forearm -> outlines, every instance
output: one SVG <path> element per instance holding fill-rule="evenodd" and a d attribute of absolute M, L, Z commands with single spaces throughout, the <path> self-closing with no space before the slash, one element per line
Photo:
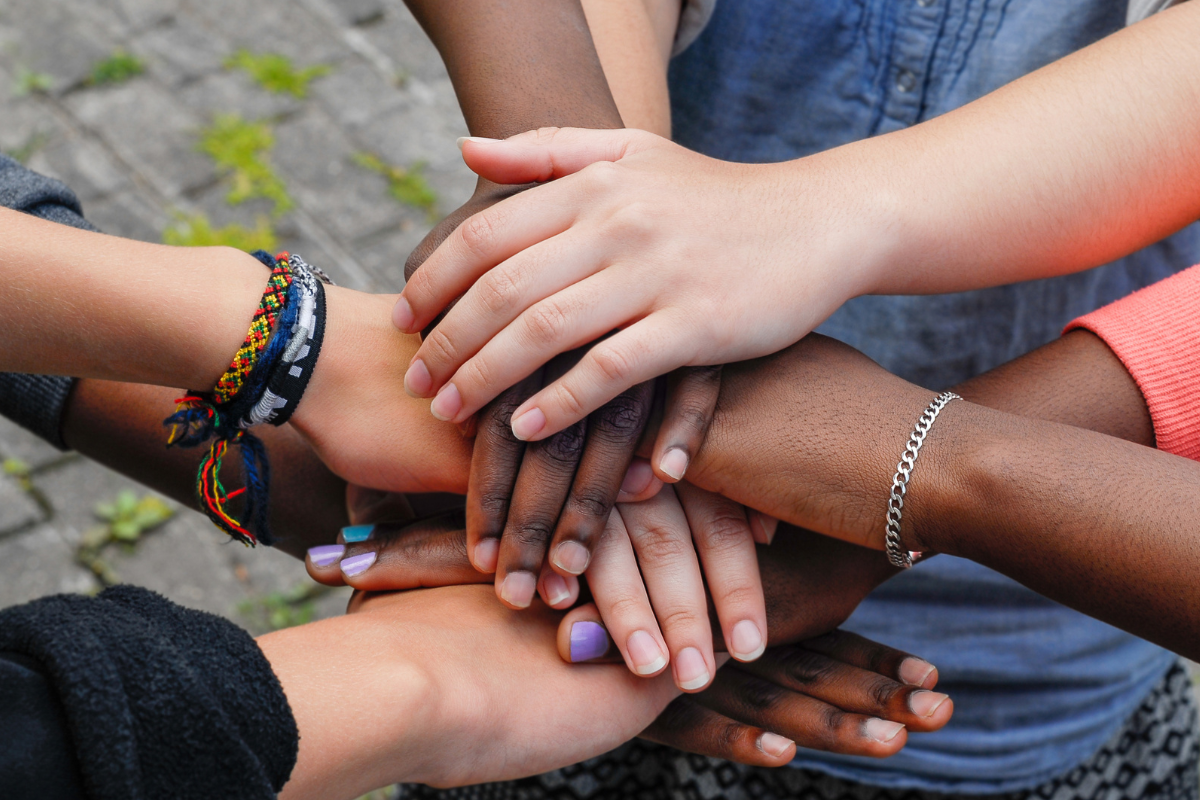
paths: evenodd
<path fill-rule="evenodd" d="M 668 138 L 671 134 L 671 114 L 667 78 L 667 70 L 681 9 L 681 0 L 583 0 L 583 6 L 598 56 L 613 97 L 626 127 L 647 130 Z"/>
<path fill-rule="evenodd" d="M 546 126 L 572 126 L 594 128 L 622 127 L 621 117 L 611 96 L 579 0 L 518 0 L 502 4 L 478 0 L 405 0 L 443 57 L 472 135 L 499 138 Z"/>
<path fill-rule="evenodd" d="M 252 256 L 225 248 L 178 248 L 143 243 L 70 228 L 7 209 L 0 209 L 0 271 L 8 284 L 0 302 L 0 371 L 76 376 L 203 389 L 212 388 L 241 342 L 267 279 L 268 270 Z"/>
<path fill-rule="evenodd" d="M 172 412 L 180 392 L 176 389 L 87 379 L 78 382 L 69 398 L 63 421 L 63 437 L 71 448 L 189 507 L 196 508 L 196 472 L 203 455 L 202 451 L 165 447 L 165 430 L 161 422 Z M 270 503 L 271 523 L 275 536 L 275 547 L 303 560 L 307 548 L 331 542 L 340 528 L 347 524 L 344 482 L 329 471 L 291 426 L 258 428 L 257 432 L 270 454 L 275 488 Z M 240 486 L 239 465 L 234 458 L 227 467 L 235 472 L 230 481 Z"/>
<path fill-rule="evenodd" d="M 905 507 L 906 546 L 960 556 L 990 567 L 1055 600 L 1193 658 L 1200 656 L 1200 591 L 1194 578 L 1200 566 L 1200 547 L 1195 520 L 1200 517 L 1200 463 L 1077 428 L 1018 417 L 965 403 L 954 403 L 938 421 L 923 450 Z"/>
<path fill-rule="evenodd" d="M 1185 3 L 1025 77 L 969 105 L 909 129 L 843 147 L 790 165 L 799 191 L 810 191 L 814 181 L 839 179 L 842 194 L 865 199 L 859 214 L 871 221 L 868 236 L 877 243 L 862 291 L 886 294 L 949 292 L 1063 274 L 1096 266 L 1146 246 L 1200 218 L 1200 150 L 1195 132 L 1200 128 L 1200 89 L 1193 77 L 1200 68 L 1200 4 Z"/>

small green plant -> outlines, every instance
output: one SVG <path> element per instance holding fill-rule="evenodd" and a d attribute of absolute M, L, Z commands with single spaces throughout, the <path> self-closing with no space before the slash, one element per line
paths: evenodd
<path fill-rule="evenodd" d="M 223 114 L 216 117 L 212 125 L 201 133 L 199 149 L 210 156 L 221 170 L 231 177 L 232 186 L 226 200 L 233 206 L 255 198 L 263 198 L 274 202 L 274 213 L 277 217 L 295 206 L 283 181 L 274 171 L 267 158 L 275 143 L 273 132 L 266 123 L 246 121 L 237 114 Z"/>
<path fill-rule="evenodd" d="M 426 180 L 423 174 L 425 164 L 418 162 L 407 168 L 388 163 L 375 154 L 362 152 L 354 155 L 354 162 L 361 167 L 381 175 L 388 181 L 390 194 L 399 202 L 424 211 L 432 218 L 436 216 L 437 196 Z"/>
<path fill-rule="evenodd" d="M 21 459 L 15 458 L 6 458 L 3 463 L 3 472 L 7 475 L 18 479 L 29 478 L 31 470 L 29 465 Z"/>
<path fill-rule="evenodd" d="M 327 587 L 305 582 L 287 590 L 273 592 L 269 594 L 244 601 L 238 605 L 238 612 L 255 628 L 273 631 L 304 624 L 311 621 L 315 614 L 314 601 L 327 591 Z"/>
<path fill-rule="evenodd" d="M 204 247 L 209 246 L 226 246 L 245 251 L 263 250 L 274 252 L 277 248 L 277 237 L 270 220 L 265 217 L 260 217 L 255 228 L 251 229 L 239 224 L 232 224 L 215 229 L 205 214 L 195 214 L 188 216 L 179 216 L 174 224 L 163 233 L 163 241 L 167 245 Z"/>
<path fill-rule="evenodd" d="M 54 83 L 52 76 L 34 71 L 22 65 L 18 67 L 14 83 L 13 94 L 18 97 L 39 93 L 46 93 L 52 90 Z"/>
<path fill-rule="evenodd" d="M 303 99 L 307 96 L 309 85 L 312 81 L 328 74 L 333 69 L 328 65 L 316 65 L 302 69 L 295 68 L 288 57 L 274 53 L 254 54 L 243 48 L 225 61 L 225 68 L 245 71 L 256 83 L 268 91 L 277 94 L 290 94 L 297 98 Z"/>
<path fill-rule="evenodd" d="M 148 495 L 139 499 L 132 491 L 126 490 L 119 493 L 115 500 L 98 503 L 93 512 L 104 524 L 91 528 L 84 533 L 76 552 L 76 560 L 94 574 L 103 586 L 109 586 L 119 582 L 119 578 L 103 556 L 104 548 L 116 542 L 132 548 L 147 533 L 163 525 L 173 517 L 174 509 L 156 497 Z"/>
<path fill-rule="evenodd" d="M 49 135 L 41 131 L 34 131 L 23 143 L 16 147 L 5 151 L 7 155 L 22 164 L 27 164 L 30 159 L 39 151 L 44 147 L 49 140 Z"/>
<path fill-rule="evenodd" d="M 112 55 L 96 64 L 93 68 L 89 81 L 93 85 L 118 84 L 129 80 L 145 72 L 145 66 L 142 60 L 122 49 L 118 49 Z"/>

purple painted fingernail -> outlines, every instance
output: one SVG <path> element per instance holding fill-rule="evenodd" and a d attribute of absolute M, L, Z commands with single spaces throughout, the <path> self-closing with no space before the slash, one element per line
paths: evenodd
<path fill-rule="evenodd" d="M 375 552 L 368 552 L 347 558 L 341 561 L 340 566 L 341 570 L 346 577 L 353 577 L 359 575 L 372 566 L 376 559 L 377 555 Z"/>
<path fill-rule="evenodd" d="M 326 567 L 331 565 L 341 559 L 345 551 L 344 545 L 335 544 L 333 545 L 326 545 L 310 548 L 307 552 L 309 559 L 314 566 L 319 567 Z"/>
<path fill-rule="evenodd" d="M 581 621 L 572 624 L 570 639 L 570 655 L 572 663 L 577 663 L 602 657 L 608 652 L 610 641 L 606 631 L 600 624 L 590 621 Z"/>

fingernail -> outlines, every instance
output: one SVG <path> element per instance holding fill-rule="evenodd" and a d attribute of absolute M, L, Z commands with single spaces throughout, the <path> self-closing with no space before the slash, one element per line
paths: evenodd
<path fill-rule="evenodd" d="M 649 463 L 645 461 L 635 460 L 631 464 L 623 481 L 620 492 L 631 496 L 639 494 L 647 489 L 654 477 L 653 471 Z"/>
<path fill-rule="evenodd" d="M 413 330 L 415 323 L 415 316 L 410 303 L 402 295 L 394 306 L 392 315 L 394 326 L 405 333 L 411 333 L 416 332 Z"/>
<path fill-rule="evenodd" d="M 485 143 L 500 141 L 501 140 L 490 138 L 469 136 L 471 137 L 460 137 L 455 141 L 461 152 L 466 142 Z"/>
<path fill-rule="evenodd" d="M 902 662 L 899 669 L 899 676 L 904 683 L 914 686 L 924 687 L 927 680 L 935 669 L 933 665 L 919 658 L 909 657 Z"/>
<path fill-rule="evenodd" d="M 536 588 L 536 577 L 530 572 L 519 571 L 507 574 L 501 585 L 500 598 L 511 606 L 521 609 L 527 608 L 531 604 Z"/>
<path fill-rule="evenodd" d="M 497 566 L 500 541 L 494 538 L 483 539 L 475 546 L 473 559 L 476 569 L 485 573 L 495 573 Z"/>
<path fill-rule="evenodd" d="M 544 580 L 544 587 L 547 598 L 547 603 L 552 607 L 556 607 L 560 604 L 569 600 L 571 594 L 564 578 L 556 573 L 550 573 Z"/>
<path fill-rule="evenodd" d="M 672 478 L 677 481 L 682 479 L 688 467 L 689 461 L 688 457 L 684 450 L 677 448 L 673 448 L 665 453 L 660 462 L 660 470 Z"/>
<path fill-rule="evenodd" d="M 306 552 L 311 563 L 317 567 L 327 567 L 339 560 L 343 555 L 345 551 L 345 546 L 338 544 L 326 545 L 311 548 Z"/>
<path fill-rule="evenodd" d="M 784 737 L 770 732 L 764 732 L 759 738 L 758 743 L 759 749 L 766 754 L 774 758 L 782 758 L 794 744 L 793 740 Z"/>
<path fill-rule="evenodd" d="M 547 422 L 545 414 L 539 408 L 533 408 L 512 419 L 512 430 L 515 437 L 522 441 L 528 441 L 545 427 Z"/>
<path fill-rule="evenodd" d="M 911 694 L 909 700 L 910 707 L 915 714 L 922 717 L 931 717 L 941 705 L 948 699 L 948 695 L 941 693 L 922 690 Z"/>
<path fill-rule="evenodd" d="M 452 382 L 442 387 L 431 404 L 430 410 L 434 417 L 442 421 L 452 421 L 462 409 L 462 400 L 459 391 Z"/>
<path fill-rule="evenodd" d="M 882 743 L 887 743 L 894 739 L 899 732 L 904 729 L 904 725 L 899 723 L 876 718 L 871 718 L 866 721 L 864 733 L 869 738 Z"/>
<path fill-rule="evenodd" d="M 610 641 L 604 626 L 592 621 L 580 621 L 572 625 L 570 637 L 570 657 L 573 664 L 602 657 L 609 651 Z"/>
<path fill-rule="evenodd" d="M 372 539 L 375 531 L 375 525 L 356 525 L 342 528 L 341 533 L 343 540 L 347 543 L 358 543 Z"/>
<path fill-rule="evenodd" d="M 573 575 L 579 576 L 586 570 L 590 557 L 590 553 L 582 544 L 572 541 L 565 541 L 556 548 L 553 556 L 554 564 L 560 569 Z"/>
<path fill-rule="evenodd" d="M 418 399 L 426 397 L 432 389 L 432 378 L 427 367 L 420 358 L 412 362 L 405 375 L 404 380 L 405 391 L 411 396 Z"/>
<path fill-rule="evenodd" d="M 686 691 L 696 690 L 708 684 L 711 676 L 703 657 L 698 649 L 693 647 L 687 647 L 676 656 L 675 663 L 676 677 L 680 688 Z"/>
<path fill-rule="evenodd" d="M 729 645 L 730 653 L 734 658 L 744 662 L 754 661 L 762 655 L 765 650 L 765 643 L 764 638 L 757 624 L 749 620 L 742 620 L 735 625 L 731 633 L 731 641 Z"/>
<path fill-rule="evenodd" d="M 375 562 L 377 555 L 375 552 L 367 552 L 341 560 L 340 569 L 346 577 L 354 577 L 361 574 L 371 567 Z"/>
<path fill-rule="evenodd" d="M 627 641 L 627 649 L 636 673 L 644 676 L 656 673 L 666 665 L 667 659 L 663 654 L 654 638 L 648 632 L 639 630 L 631 634 Z"/>

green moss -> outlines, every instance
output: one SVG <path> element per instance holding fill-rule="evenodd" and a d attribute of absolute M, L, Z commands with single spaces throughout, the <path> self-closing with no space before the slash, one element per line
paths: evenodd
<path fill-rule="evenodd" d="M 269 220 L 264 217 L 259 219 L 256 228 L 250 229 L 238 224 L 232 224 L 215 230 L 206 216 L 201 213 L 189 216 L 182 216 L 169 228 L 164 232 L 163 239 L 165 244 L 177 246 L 226 246 L 248 252 L 261 249 L 273 253 L 277 248 L 277 237 Z"/>
<path fill-rule="evenodd" d="M 295 68 L 290 59 L 283 55 L 272 53 L 254 54 L 246 50 L 242 49 L 225 61 L 225 68 L 245 71 L 256 83 L 268 91 L 277 94 L 289 94 L 301 99 L 307 96 L 309 85 L 312 81 L 329 73 L 333 69 L 328 65 L 316 65 L 302 69 Z"/>
<path fill-rule="evenodd" d="M 272 631 L 301 625 L 311 621 L 315 614 L 314 601 L 328 591 L 327 587 L 315 584 L 305 583 L 288 590 L 274 592 L 239 603 L 238 610 L 251 627 L 259 630 Z"/>
<path fill-rule="evenodd" d="M 18 67 L 13 88 L 13 95 L 19 97 L 39 93 L 47 93 L 53 88 L 54 79 L 49 75 L 31 70 L 22 65 Z"/>
<path fill-rule="evenodd" d="M 133 491 L 126 490 L 119 493 L 114 500 L 98 503 L 93 512 L 104 524 L 85 531 L 76 550 L 76 561 L 94 574 L 102 586 L 110 586 L 119 582 L 119 577 L 104 558 L 103 551 L 111 544 L 121 544 L 130 550 L 140 541 L 142 536 L 162 526 L 174 516 L 175 510 L 158 498 L 150 495 L 138 498 Z"/>
<path fill-rule="evenodd" d="M 97 63 L 93 68 L 89 82 L 93 85 L 119 84 L 141 74 L 145 71 L 145 65 L 139 58 L 122 49 L 118 49 L 109 57 Z"/>
<path fill-rule="evenodd" d="M 48 134 L 40 131 L 37 131 L 32 134 L 20 145 L 16 147 L 5 151 L 5 154 L 22 164 L 27 164 L 29 160 L 47 144 L 50 138 Z"/>
<path fill-rule="evenodd" d="M 432 218 L 436 216 L 438 197 L 423 175 L 424 163 L 417 162 L 406 168 L 387 163 L 378 156 L 371 153 L 359 153 L 354 155 L 354 162 L 361 167 L 381 175 L 388 181 L 390 192 L 395 199 L 404 204 L 424 211 Z"/>
<path fill-rule="evenodd" d="M 274 136 L 267 123 L 246 121 L 236 114 L 223 114 L 216 117 L 212 125 L 202 132 L 199 149 L 210 156 L 224 173 L 230 177 L 232 185 L 226 200 L 234 205 L 256 198 L 264 198 L 274 202 L 274 215 L 279 216 L 295 206 L 283 181 L 274 171 L 268 160 L 269 153 L 274 146 Z"/>

